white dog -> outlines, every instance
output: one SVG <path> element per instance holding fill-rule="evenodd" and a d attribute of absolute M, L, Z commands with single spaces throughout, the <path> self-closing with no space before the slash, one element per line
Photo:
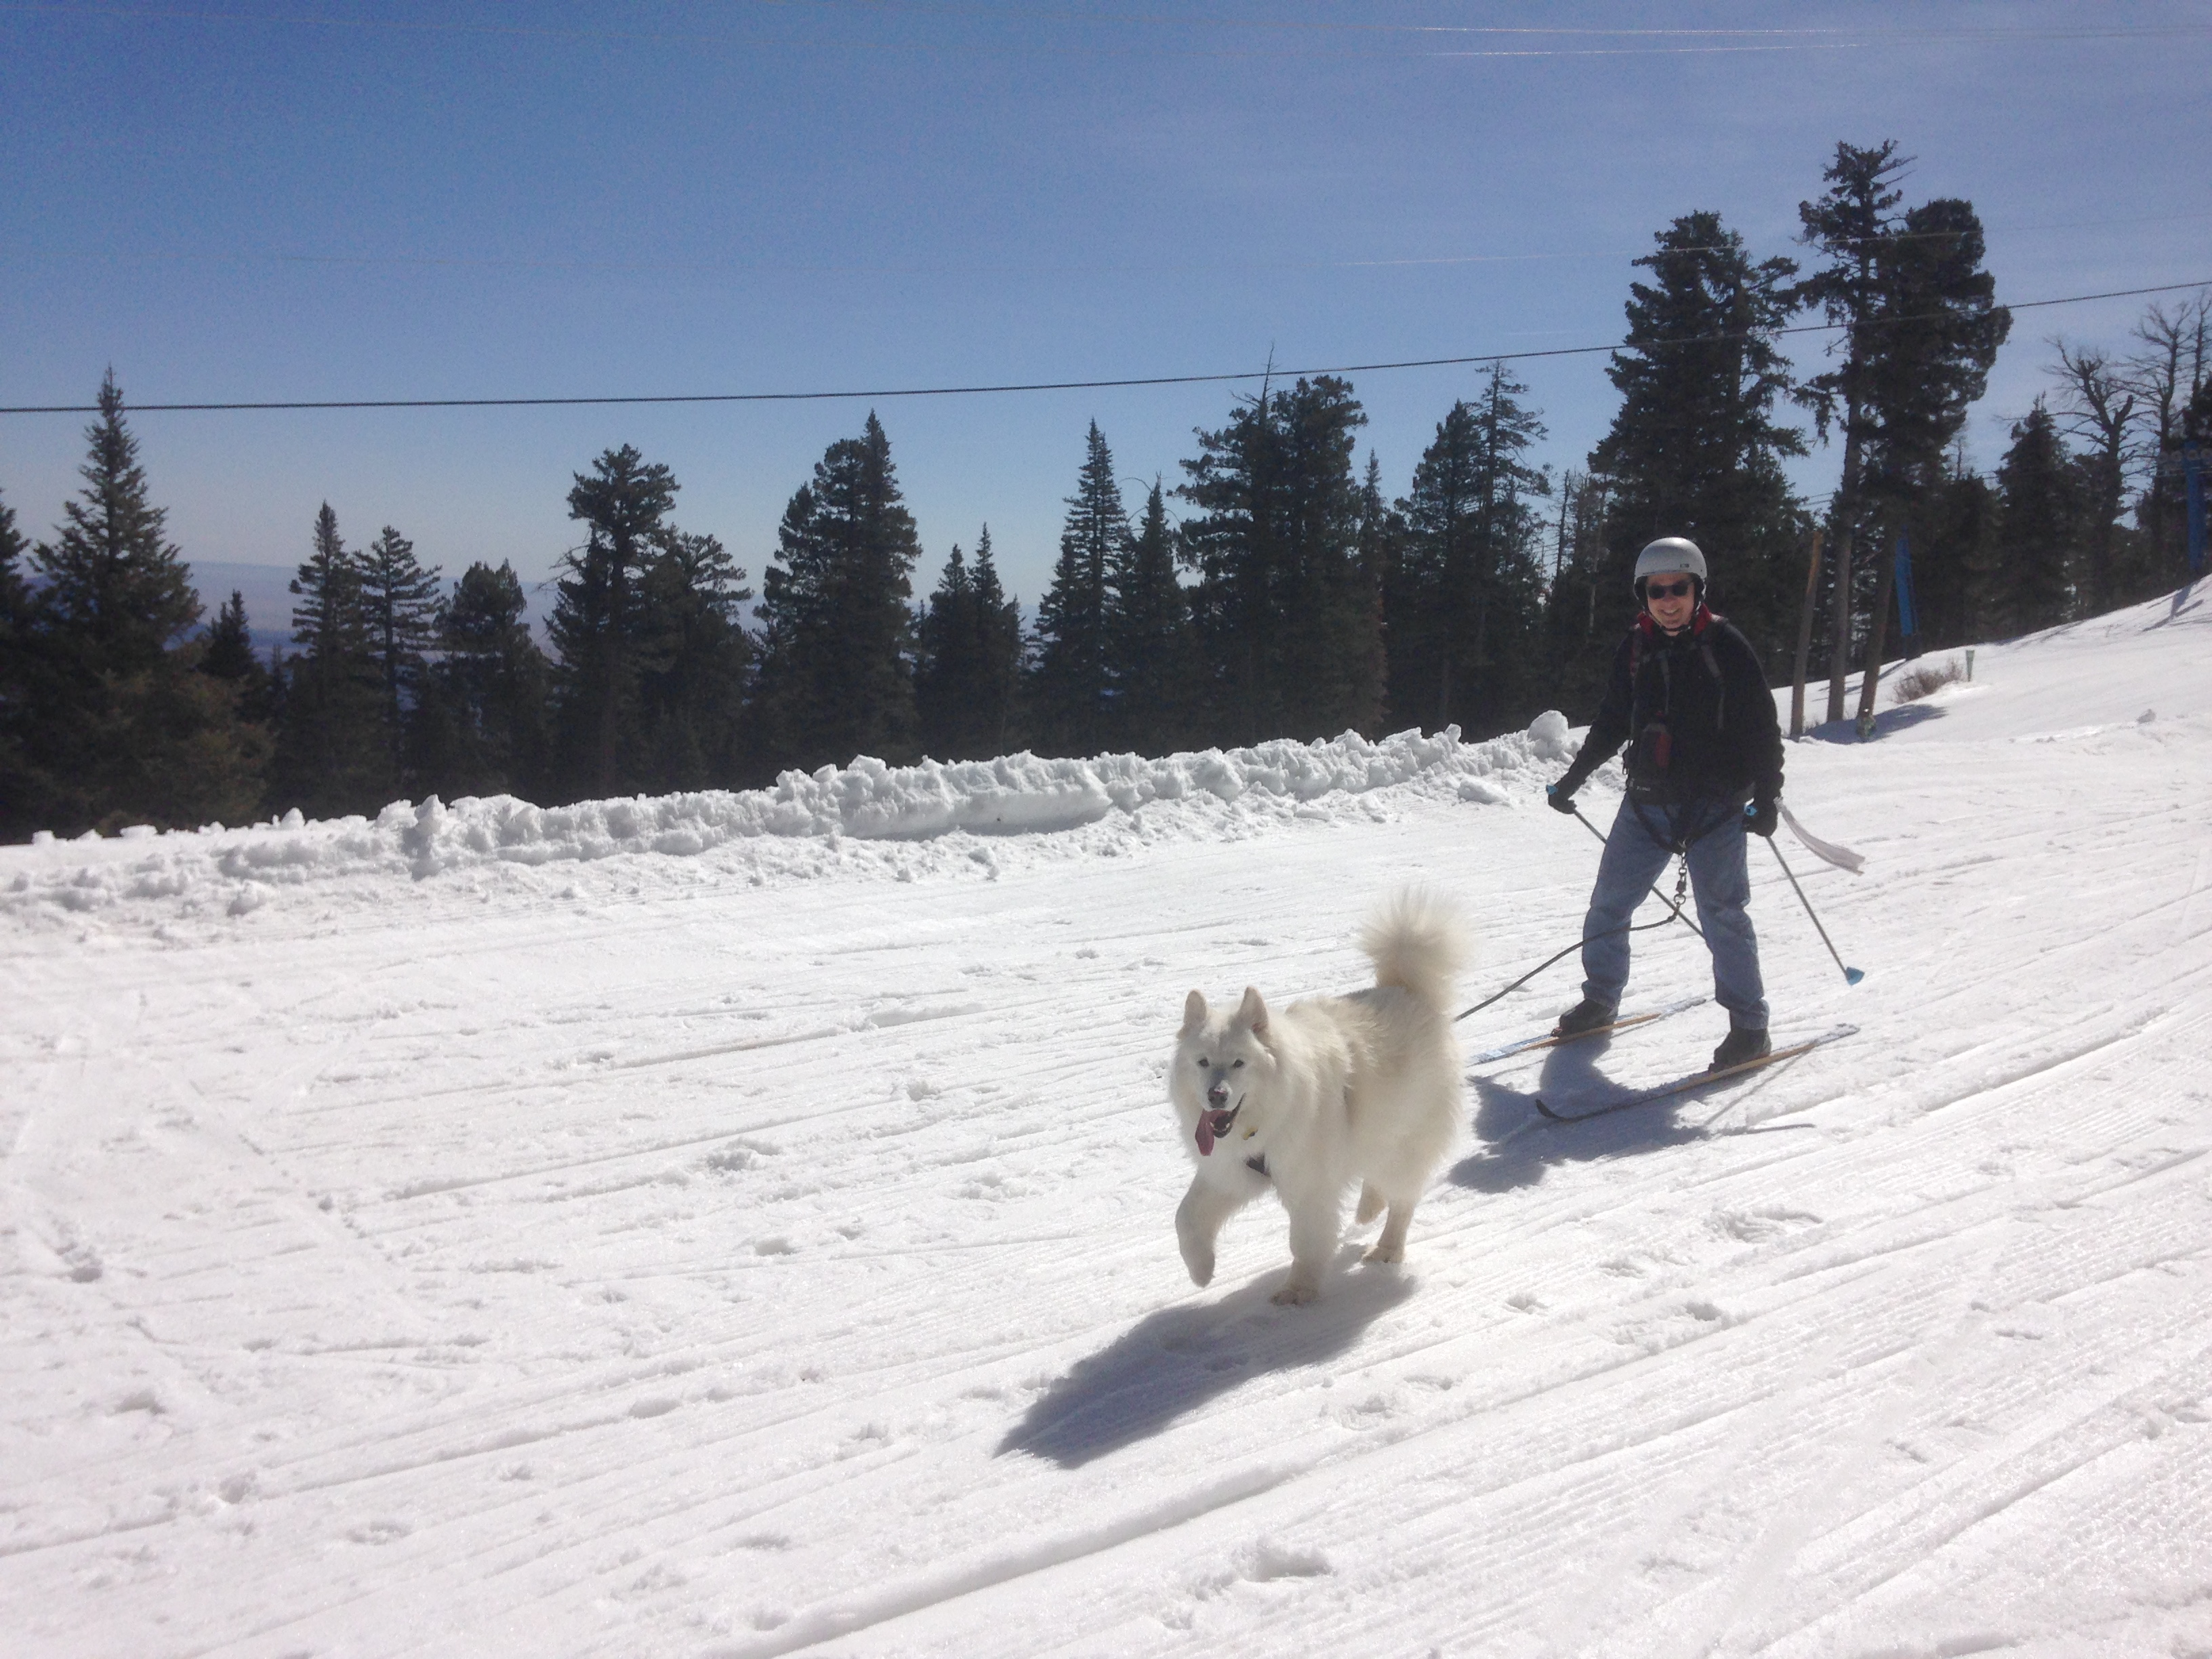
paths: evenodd
<path fill-rule="evenodd" d="M 1292 1269 L 1273 1300 L 1281 1304 L 1311 1301 L 1340 1238 L 1342 1194 L 1355 1178 L 1363 1182 L 1356 1219 L 1364 1224 L 1387 1206 L 1389 1218 L 1366 1261 L 1400 1261 L 1411 1216 L 1430 1178 L 1454 1146 L 1462 1120 L 1461 1060 L 1449 1002 L 1468 947 L 1456 916 L 1436 896 L 1410 890 L 1395 895 L 1362 931 L 1359 945 L 1374 963 L 1376 987 L 1348 995 L 1306 998 L 1271 1014 L 1256 988 L 1248 987 L 1234 1013 L 1212 1014 L 1201 993 L 1190 992 L 1171 1066 L 1170 1093 L 1197 1172 L 1176 1213 L 1177 1240 L 1193 1281 L 1204 1286 L 1214 1273 L 1216 1238 L 1230 1214 L 1273 1186 L 1289 1215 Z"/>

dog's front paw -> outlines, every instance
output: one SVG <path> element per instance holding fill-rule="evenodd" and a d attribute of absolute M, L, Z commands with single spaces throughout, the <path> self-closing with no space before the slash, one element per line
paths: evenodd
<path fill-rule="evenodd" d="M 1392 1264 L 1402 1261 L 1404 1255 L 1403 1245 L 1393 1245 L 1379 1242 L 1364 1254 L 1363 1260 L 1365 1263 Z"/>
<path fill-rule="evenodd" d="M 1186 1248 L 1182 1252 L 1187 1268 L 1194 1285 L 1202 1288 L 1209 1284 L 1215 1272 L 1215 1257 L 1212 1249 L 1200 1250 Z"/>
<path fill-rule="evenodd" d="M 1301 1305 L 1313 1302 L 1317 1297 L 1317 1287 L 1300 1283 L 1294 1279 L 1285 1284 L 1270 1299 L 1274 1304 L 1281 1306 Z"/>

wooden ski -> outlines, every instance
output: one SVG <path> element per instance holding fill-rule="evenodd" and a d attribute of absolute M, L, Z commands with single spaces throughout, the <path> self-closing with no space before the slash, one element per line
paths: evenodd
<path fill-rule="evenodd" d="M 1801 1055 L 1835 1040 L 1856 1034 L 1858 1027 L 1844 1024 L 1801 1042 L 1777 1049 L 1766 1055 L 1731 1066 L 1689 1074 L 1671 1082 L 1639 1091 L 1626 1098 L 1580 1113 L 1556 1112 L 1539 1097 L 1533 1102 L 1540 1115 L 1556 1123 L 1571 1123 L 1626 1110 L 1698 1090 L 1710 1085 L 1734 1079 Z"/>

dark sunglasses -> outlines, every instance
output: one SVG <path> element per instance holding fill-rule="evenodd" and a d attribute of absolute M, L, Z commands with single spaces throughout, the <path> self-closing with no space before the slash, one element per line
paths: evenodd
<path fill-rule="evenodd" d="M 1669 584 L 1646 580 L 1646 592 L 1648 597 L 1656 599 L 1686 597 L 1693 592 L 1694 583 L 1692 579 L 1686 578 L 1679 581 Z"/>

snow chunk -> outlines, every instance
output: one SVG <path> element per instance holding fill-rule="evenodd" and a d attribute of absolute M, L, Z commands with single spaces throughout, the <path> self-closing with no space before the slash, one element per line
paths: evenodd
<path fill-rule="evenodd" d="M 1537 716 L 1528 727 L 1527 736 L 1532 750 L 1540 760 L 1562 762 L 1571 759 L 1575 750 L 1570 740 L 1571 728 L 1565 716 L 1558 710 L 1548 710 Z"/>

